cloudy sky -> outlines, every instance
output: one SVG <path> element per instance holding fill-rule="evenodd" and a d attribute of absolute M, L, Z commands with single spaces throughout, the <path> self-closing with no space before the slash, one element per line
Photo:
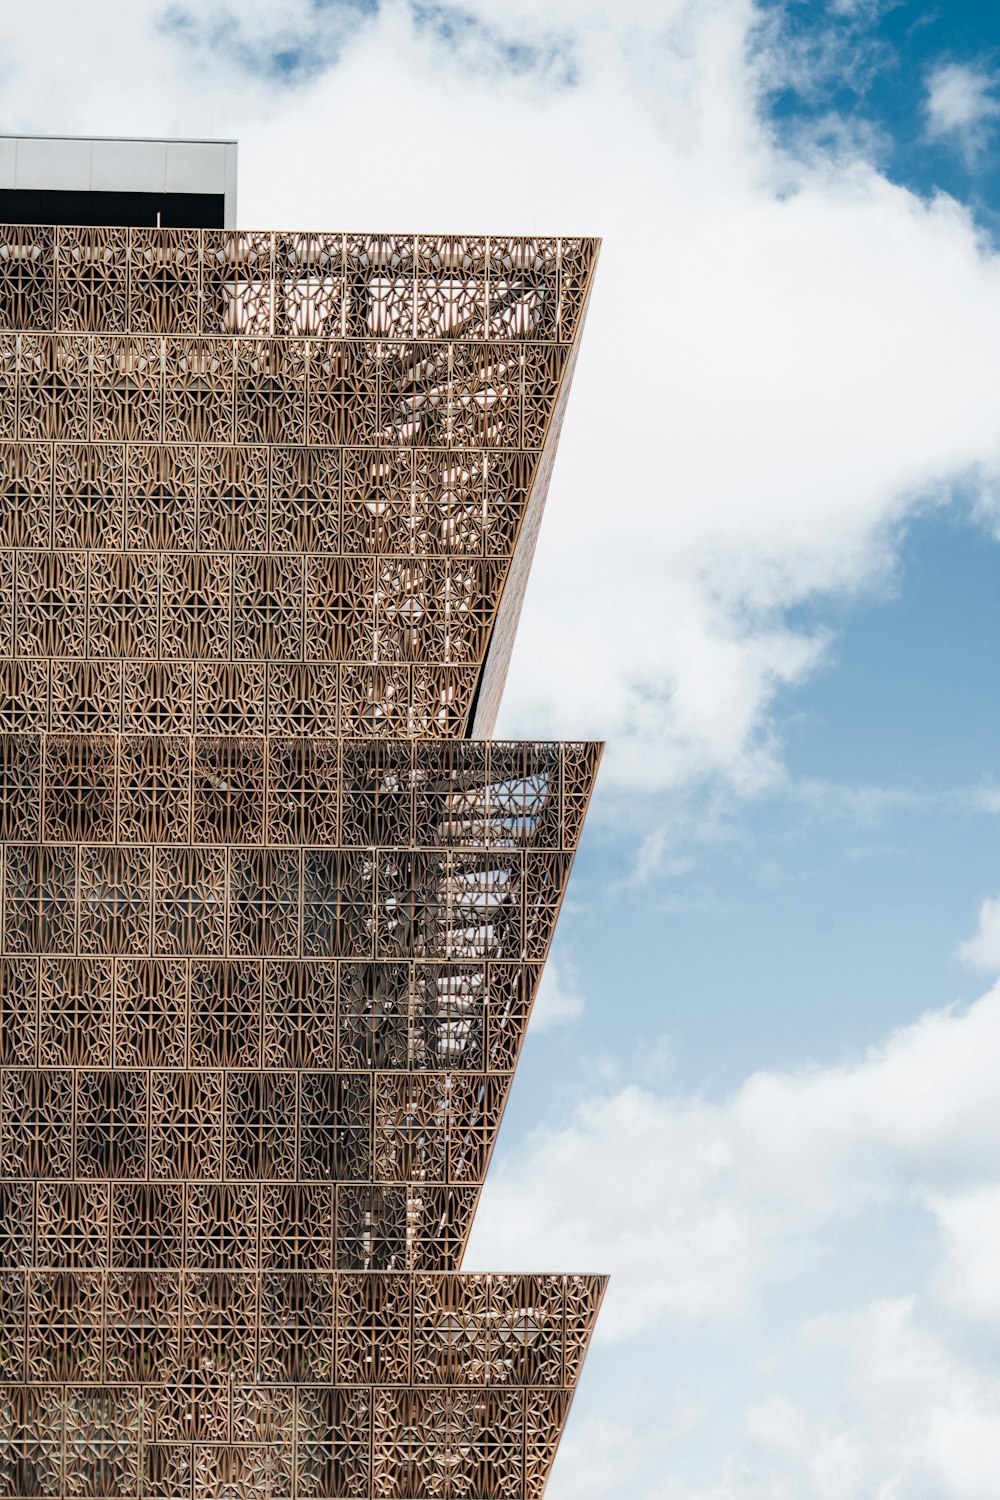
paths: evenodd
<path fill-rule="evenodd" d="M 606 738 L 602 781 L 474 1236 L 469 1267 L 611 1270 L 614 1281 L 549 1494 L 568 1500 L 997 1500 L 1000 1454 L 1000 876 L 1000 9 L 990 0 L 247 0 L 40 0 L 5 7 L 0 76 L 7 131 L 238 136 L 242 224 L 600 233 L 602 262 L 500 728 L 511 734 Z"/>

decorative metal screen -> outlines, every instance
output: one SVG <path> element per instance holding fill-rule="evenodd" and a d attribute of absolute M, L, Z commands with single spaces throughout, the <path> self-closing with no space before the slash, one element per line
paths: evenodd
<path fill-rule="evenodd" d="M 601 1276 L 464 1275 L 457 1273 L 597 769 L 597 745 L 490 741 L 597 249 L 594 241 L 0 227 L 0 1495 L 302 1498 L 537 1497 L 544 1485 L 604 1287 Z"/>

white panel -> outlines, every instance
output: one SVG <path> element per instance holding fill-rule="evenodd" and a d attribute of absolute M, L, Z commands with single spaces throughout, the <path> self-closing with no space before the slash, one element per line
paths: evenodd
<path fill-rule="evenodd" d="M 166 191 L 223 194 L 226 186 L 226 144 L 212 142 L 169 142 L 166 147 Z"/>
<path fill-rule="evenodd" d="M 16 140 L 10 137 L 0 137 L 0 189 L 11 189 L 15 187 Z"/>
<path fill-rule="evenodd" d="M 16 177 L 16 189 L 60 190 L 65 191 L 90 190 L 91 144 L 89 140 L 31 138 L 19 138 L 17 142 Z"/>
<path fill-rule="evenodd" d="M 95 140 L 92 149 L 91 188 L 96 191 L 163 193 L 165 187 L 167 147 L 165 143 L 153 141 Z"/>
<path fill-rule="evenodd" d="M 226 144 L 226 175 L 224 213 L 224 227 L 228 229 L 236 229 L 237 201 L 237 167 L 238 147 L 236 141 Z"/>

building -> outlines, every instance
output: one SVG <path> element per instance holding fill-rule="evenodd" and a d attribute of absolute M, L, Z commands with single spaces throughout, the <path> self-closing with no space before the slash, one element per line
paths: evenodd
<path fill-rule="evenodd" d="M 598 1275 L 461 1275 L 460 1263 L 598 765 L 595 744 L 500 743 L 490 737 L 546 490 L 598 246 L 589 240 L 243 231 L 204 223 L 234 213 L 234 159 L 226 143 L 170 179 L 171 143 L 7 143 L 0 251 L 0 830 L 2 849 L 0 1088 L 0 1491 L 13 1496 L 537 1498 L 545 1483 L 605 1285 Z M 84 195 L 112 194 L 117 225 Z"/>

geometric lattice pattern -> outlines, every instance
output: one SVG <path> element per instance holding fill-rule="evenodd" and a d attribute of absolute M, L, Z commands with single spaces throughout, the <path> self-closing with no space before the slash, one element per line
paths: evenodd
<path fill-rule="evenodd" d="M 0 227 L 0 1495 L 204 1497 L 520 1497 L 541 1495 L 604 1288 L 603 1277 L 460 1275 L 459 1267 L 596 774 L 599 746 L 488 741 L 540 514 L 595 253 L 594 242 Z"/>
<path fill-rule="evenodd" d="M 0 739 L 4 957 L 0 961 L 0 1146 L 10 1201 L 6 1222 L 7 1264 L 66 1268 L 457 1268 L 499 1121 L 597 764 L 593 746 L 402 742 L 74 739 L 25 736 Z"/>
<path fill-rule="evenodd" d="M 0 1482 L 6 1495 L 307 1495 L 311 1496 L 540 1495 L 602 1291 L 600 1278 L 319 1274 L 44 1273 L 7 1273 L 0 1280 L 4 1383 L 0 1388 Z"/>
<path fill-rule="evenodd" d="M 7 499 L 0 535 L 0 729 L 215 733 L 301 733 L 460 736 L 467 731 L 500 600 L 533 495 L 540 504 L 575 346 L 596 252 L 595 241 L 255 233 L 231 231 L 0 227 L 0 484 Z M 503 672 L 487 707 L 495 714 Z"/>

